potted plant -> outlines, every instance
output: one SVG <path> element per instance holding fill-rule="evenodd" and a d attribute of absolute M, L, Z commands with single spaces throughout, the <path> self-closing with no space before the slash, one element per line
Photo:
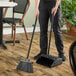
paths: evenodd
<path fill-rule="evenodd" d="M 68 28 L 67 32 L 72 35 L 76 36 L 76 1 L 74 0 L 62 0 L 62 8 L 63 18 L 65 19 L 67 26 L 67 30 Z"/>
<path fill-rule="evenodd" d="M 67 29 L 68 34 L 73 35 L 71 36 L 76 36 L 76 15 L 73 14 L 73 16 L 70 20 L 70 17 L 67 21 L 67 25 L 68 31 Z"/>

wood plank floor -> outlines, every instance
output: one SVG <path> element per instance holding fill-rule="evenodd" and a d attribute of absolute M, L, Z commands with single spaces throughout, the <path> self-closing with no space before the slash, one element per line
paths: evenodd
<path fill-rule="evenodd" d="M 36 61 L 32 58 L 37 54 L 38 54 L 40 49 L 39 48 L 39 33 L 35 33 L 35 34 L 31 50 L 30 57 L 31 61 L 33 61 L 34 73 L 30 73 L 19 71 L 16 70 L 16 67 L 21 59 L 25 59 L 25 57 L 26 57 L 29 44 L 31 36 L 31 33 L 28 34 L 29 40 L 25 40 L 27 39 L 25 38 L 24 34 L 17 34 L 16 36 L 17 38 L 15 39 L 20 39 L 20 44 L 16 44 L 14 47 L 12 44 L 6 44 L 6 45 L 8 49 L 7 50 L 3 50 L 0 46 L 0 76 L 74 76 L 71 70 L 69 62 L 68 54 L 69 52 L 69 48 L 71 44 L 76 38 L 74 37 L 72 37 L 68 35 L 63 33 L 64 48 L 64 52 L 66 57 L 67 58 L 65 62 L 62 62 L 64 63 L 56 67 L 52 68 L 48 68 L 44 66 L 39 65 L 35 63 Z M 58 54 L 56 50 L 54 38 L 54 34 L 52 37 L 52 38 L 51 46 L 50 51 L 51 49 L 50 54 L 56 55 L 57 56 Z M 10 35 L 4 35 L 4 40 L 8 40 L 12 38 L 11 37 Z"/>

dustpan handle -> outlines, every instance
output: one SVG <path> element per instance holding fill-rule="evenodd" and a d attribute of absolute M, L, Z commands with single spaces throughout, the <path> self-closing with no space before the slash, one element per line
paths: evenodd
<path fill-rule="evenodd" d="M 50 31 L 49 42 L 47 52 L 48 56 L 49 54 L 50 49 L 51 39 L 53 28 L 54 18 L 54 14 L 52 14 L 51 26 Z"/>
<path fill-rule="evenodd" d="M 36 17 L 35 24 L 32 26 L 34 26 L 31 39 L 30 44 L 28 50 L 27 59 L 29 56 L 30 52 L 33 39 L 36 26 L 37 22 L 37 18 Z"/>

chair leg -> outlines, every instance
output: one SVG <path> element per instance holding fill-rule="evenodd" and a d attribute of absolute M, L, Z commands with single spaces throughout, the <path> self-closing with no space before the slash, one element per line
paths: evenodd
<path fill-rule="evenodd" d="M 14 25 L 14 34 L 13 45 L 15 45 L 15 39 L 16 29 L 16 25 Z"/>
<path fill-rule="evenodd" d="M 12 33 L 11 37 L 13 38 L 13 24 L 12 27 Z"/>
<path fill-rule="evenodd" d="M 23 26 L 26 38 L 28 41 L 28 36 L 26 30 L 24 23 L 23 22 Z"/>

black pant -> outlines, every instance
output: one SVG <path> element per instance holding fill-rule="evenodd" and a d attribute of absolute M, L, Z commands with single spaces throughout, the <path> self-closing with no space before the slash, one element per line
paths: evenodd
<path fill-rule="evenodd" d="M 54 6 L 56 2 L 54 1 L 49 3 L 48 1 L 47 4 L 44 0 L 40 0 L 39 10 L 40 12 L 39 16 L 40 30 L 40 43 L 41 53 L 47 54 L 45 53 L 47 53 L 48 39 L 47 35 L 48 36 L 47 34 L 48 30 L 48 25 L 49 17 L 51 22 L 51 15 L 52 17 L 51 11 Z M 57 49 L 57 50 L 59 54 L 63 54 L 63 47 L 62 34 L 60 25 L 61 21 L 60 16 L 60 6 L 59 6 L 56 14 L 54 18 L 53 30 L 55 37 L 55 42 Z"/>

